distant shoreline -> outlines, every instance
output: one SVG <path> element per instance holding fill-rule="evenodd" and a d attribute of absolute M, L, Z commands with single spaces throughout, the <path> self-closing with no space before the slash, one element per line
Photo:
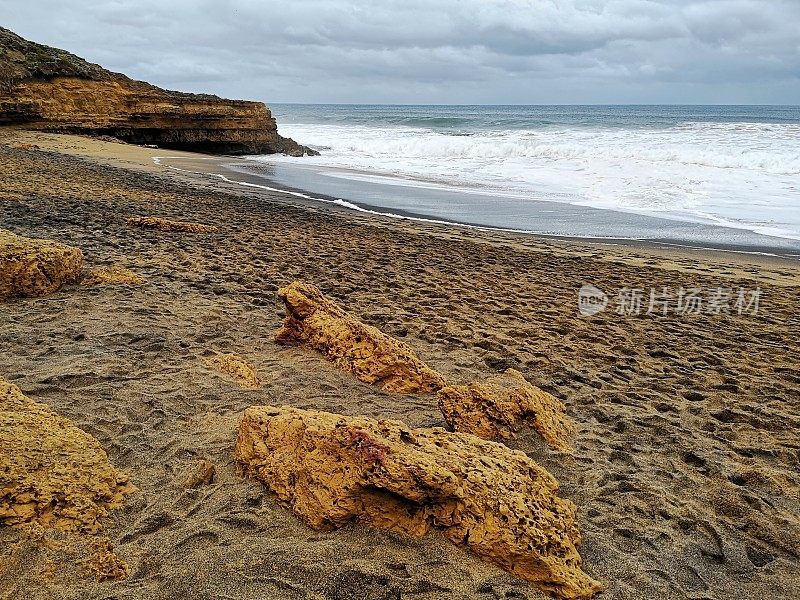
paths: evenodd
<path fill-rule="evenodd" d="M 436 231 L 444 230 L 452 234 L 498 241 L 508 240 L 525 244 L 542 244 L 563 246 L 566 251 L 593 249 L 608 256 L 609 260 L 625 259 L 632 251 L 661 258 L 699 260 L 705 262 L 732 262 L 779 268 L 783 266 L 794 270 L 799 262 L 796 253 L 779 248 L 688 245 L 680 240 L 668 239 L 652 240 L 616 238 L 583 237 L 524 232 L 441 219 L 434 219 L 410 212 L 393 211 L 395 215 L 389 216 L 379 207 L 359 201 L 357 205 L 362 210 L 355 210 L 337 202 L 335 196 L 309 193 L 301 188 L 288 186 L 274 187 L 265 184 L 265 178 L 249 172 L 259 164 L 237 157 L 215 156 L 189 152 L 157 149 L 96 139 L 92 137 L 27 131 L 14 127 L 3 127 L 10 142 L 40 146 L 41 150 L 82 157 L 92 162 L 166 176 L 193 185 L 261 199 L 270 202 L 347 215 L 352 219 L 369 223 L 385 223 L 393 226 Z M 184 162 L 184 172 L 168 168 L 170 159 Z M 229 179 L 239 174 L 241 181 L 226 181 L 208 174 L 221 172 Z M 238 170 L 230 169 L 233 164 Z"/>
<path fill-rule="evenodd" d="M 669 237 L 650 239 L 609 236 L 605 237 L 589 235 L 583 236 L 555 234 L 494 226 L 443 218 L 435 218 L 422 213 L 400 209 L 389 210 L 382 206 L 351 200 L 343 201 L 332 195 L 314 192 L 298 187 L 285 186 L 258 172 L 258 163 L 249 163 L 244 159 L 231 157 L 193 156 L 173 156 L 153 157 L 158 165 L 196 175 L 224 177 L 228 182 L 238 185 L 260 187 L 268 191 L 287 194 L 299 200 L 324 203 L 375 217 L 406 220 L 472 229 L 489 233 L 493 232 L 579 243 L 590 243 L 602 246 L 621 246 L 696 251 L 708 251 L 785 259 L 794 262 L 800 261 L 800 243 L 797 250 L 778 246 L 740 245 L 729 243 L 694 244 L 683 239 Z M 593 209 L 593 212 L 615 214 L 613 210 Z M 765 239 L 769 236 L 759 236 Z"/>

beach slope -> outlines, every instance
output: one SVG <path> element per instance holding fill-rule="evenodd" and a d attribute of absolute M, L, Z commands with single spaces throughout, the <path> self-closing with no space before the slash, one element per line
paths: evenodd
<path fill-rule="evenodd" d="M 284 507 L 260 482 L 243 477 L 233 458 L 237 427 L 248 406 L 267 405 L 402 422 L 410 428 L 446 427 L 435 394 L 400 395 L 359 380 L 309 347 L 278 345 L 273 338 L 285 318 L 278 290 L 296 280 L 309 281 L 362 322 L 406 343 L 451 385 L 465 385 L 514 368 L 529 382 L 561 401 L 575 428 L 571 455 L 550 448 L 535 429 L 523 428 L 504 442 L 550 472 L 559 483 L 559 496 L 575 504 L 583 570 L 606 588 L 596 598 L 786 598 L 800 589 L 800 484 L 797 473 L 800 444 L 800 346 L 800 271 L 795 260 L 741 254 L 558 241 L 520 235 L 385 218 L 155 165 L 157 151 L 81 137 L 3 130 L 0 134 L 0 227 L 17 235 L 68 244 L 83 251 L 86 270 L 126 269 L 141 277 L 117 284 L 67 285 L 46 297 L 0 301 L 0 375 L 98 440 L 112 464 L 138 488 L 114 513 L 105 534 L 130 571 L 126 580 L 99 582 L 81 568 L 58 533 L 0 527 L 0 596 L 11 598 L 399 598 L 443 599 L 547 598 L 537 588 L 432 532 L 418 539 L 351 523 L 334 531 L 314 531 Z M 758 310 L 736 311 L 735 296 L 726 312 L 647 310 L 650 290 L 761 290 Z M 608 306 L 591 317 L 578 313 L 578 292 L 588 283 L 608 294 Z M 213 365 L 219 355 L 236 355 L 258 383 L 246 386 Z M 127 220 L 144 216 L 205 226 L 197 231 L 134 227 Z M 618 292 L 644 289 L 642 310 L 619 310 Z"/>

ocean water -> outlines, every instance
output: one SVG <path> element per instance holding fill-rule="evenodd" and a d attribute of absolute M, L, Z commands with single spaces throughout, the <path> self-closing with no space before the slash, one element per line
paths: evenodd
<path fill-rule="evenodd" d="M 498 214 L 503 213 L 503 202 L 514 207 L 506 221 L 491 224 L 513 228 L 527 206 L 540 213 L 544 201 L 747 231 L 774 238 L 800 240 L 800 106 L 404 106 L 368 105 L 271 105 L 280 133 L 319 150 L 322 156 L 302 159 L 303 166 L 328 179 L 347 179 L 355 201 L 359 184 L 382 185 L 423 196 L 433 191 L 452 190 L 492 200 Z M 469 213 L 459 218 L 458 210 L 476 211 L 477 201 L 447 211 L 448 218 L 470 222 Z M 250 158 L 273 165 L 297 163 L 297 159 L 270 156 Z M 439 195 L 425 206 L 448 201 L 446 195 Z M 491 205 L 476 212 L 493 212 Z M 442 210 L 428 210 L 434 216 Z"/>

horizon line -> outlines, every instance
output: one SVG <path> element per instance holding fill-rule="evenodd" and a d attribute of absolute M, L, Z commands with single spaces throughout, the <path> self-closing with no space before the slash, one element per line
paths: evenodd
<path fill-rule="evenodd" d="M 443 103 L 439 102 L 425 103 L 357 102 L 287 102 L 263 101 L 267 104 L 276 105 L 280 104 L 287 105 L 330 106 L 464 106 L 481 106 L 485 107 L 496 106 L 532 107 L 555 106 L 588 107 L 645 106 L 651 107 L 660 106 L 689 107 L 767 107 L 800 108 L 800 104 L 774 104 L 754 103 L 750 104 L 734 103 L 716 103 L 712 104 L 706 103 Z"/>

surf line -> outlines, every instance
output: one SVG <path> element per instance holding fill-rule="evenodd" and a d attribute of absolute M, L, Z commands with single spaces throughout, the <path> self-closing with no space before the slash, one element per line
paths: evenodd
<path fill-rule="evenodd" d="M 566 236 L 544 233 L 531 230 L 484 226 L 432 218 L 377 211 L 365 208 L 340 198 L 332 200 L 314 196 L 305 193 L 258 184 L 233 180 L 220 173 L 194 171 L 164 164 L 163 160 L 187 159 L 192 160 L 219 160 L 215 157 L 152 156 L 154 164 L 172 170 L 200 176 L 215 177 L 227 183 L 269 191 L 327 204 L 332 204 L 358 212 L 382 217 L 463 228 L 484 232 L 501 232 L 537 236 L 556 240 L 567 241 L 575 239 L 593 241 L 599 245 L 616 246 L 624 246 L 628 242 L 640 242 L 659 246 L 676 247 L 696 250 L 713 251 L 747 255 L 757 255 L 800 260 L 800 255 L 788 254 L 779 254 L 760 251 L 752 251 L 698 246 L 640 238 L 589 236 Z"/>

